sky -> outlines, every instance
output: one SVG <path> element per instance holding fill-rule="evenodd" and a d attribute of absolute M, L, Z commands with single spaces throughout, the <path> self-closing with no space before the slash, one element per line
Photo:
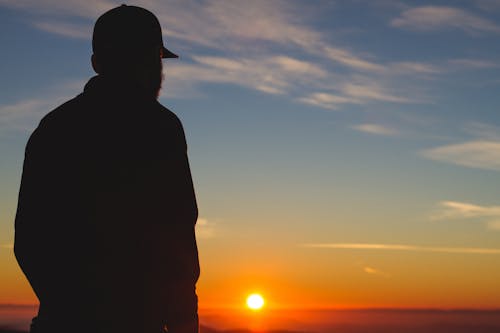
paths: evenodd
<path fill-rule="evenodd" d="M 242 307 L 249 292 L 261 292 L 269 308 L 439 308 L 500 309 L 500 103 L 500 0 L 446 1 L 242 1 L 143 0 L 132 3 L 152 10 L 162 23 L 165 45 L 181 58 L 164 61 L 165 82 L 159 101 L 177 114 L 184 124 L 200 214 L 197 229 L 202 274 L 198 286 L 200 308 Z M 0 303 L 33 304 L 37 301 L 16 263 L 12 251 L 15 211 L 26 140 L 43 116 L 58 105 L 80 93 L 93 72 L 90 64 L 92 26 L 99 15 L 123 1 L 87 0 L 0 0 L 0 268 Z"/>

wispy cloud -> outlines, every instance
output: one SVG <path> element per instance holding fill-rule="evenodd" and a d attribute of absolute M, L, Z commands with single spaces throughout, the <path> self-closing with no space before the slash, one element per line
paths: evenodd
<path fill-rule="evenodd" d="M 400 103 L 418 103 L 418 101 L 404 96 L 405 93 L 397 94 L 401 89 L 397 87 L 390 87 L 385 85 L 384 80 L 377 80 L 372 77 L 368 77 L 364 75 L 354 75 L 353 77 L 347 78 L 342 78 L 332 86 L 327 84 L 324 88 L 321 84 L 315 84 L 320 91 L 313 92 L 296 99 L 303 103 L 313 105 L 324 108 L 336 110 L 340 108 L 345 104 L 355 104 L 364 105 L 377 102 Z"/>
<path fill-rule="evenodd" d="M 89 0 L 85 1 L 75 0 L 67 0 L 63 1 L 53 0 L 19 0 L 15 1 L 7 0 L 0 0 L 0 5 L 8 7 L 15 8 L 40 15 L 65 17 L 69 15 L 82 18 L 96 18 L 105 11 L 119 4 L 115 2 L 104 0 Z"/>
<path fill-rule="evenodd" d="M 391 275 L 383 271 L 369 266 L 365 266 L 364 268 L 363 266 L 363 271 L 368 274 L 373 275 L 385 277 L 387 278 L 391 276 Z"/>
<path fill-rule="evenodd" d="M 360 100 L 369 100 L 389 102 L 400 103 L 409 103 L 412 101 L 405 97 L 395 95 L 389 92 L 384 90 L 385 89 L 379 85 L 373 84 L 347 83 L 339 89 L 346 95 Z"/>
<path fill-rule="evenodd" d="M 366 123 L 364 124 L 360 124 L 352 127 L 353 129 L 366 133 L 378 135 L 389 136 L 397 135 L 398 131 L 396 130 L 383 125 L 370 123 Z"/>
<path fill-rule="evenodd" d="M 477 59 L 463 58 L 461 59 L 453 59 L 449 60 L 449 63 L 453 66 L 459 69 L 487 69 L 496 68 L 500 67 L 500 63 L 494 61 L 482 59 Z"/>
<path fill-rule="evenodd" d="M 386 68 L 382 65 L 372 62 L 363 59 L 349 51 L 344 49 L 325 46 L 323 49 L 325 55 L 329 58 L 344 65 L 358 70 L 379 72 L 383 72 Z"/>
<path fill-rule="evenodd" d="M 360 102 L 359 100 L 349 97 L 329 93 L 321 92 L 316 92 L 318 93 L 313 93 L 303 97 L 302 97 L 297 100 L 303 103 L 312 105 L 317 106 L 322 108 L 335 110 L 339 108 L 343 104 L 359 104 Z"/>
<path fill-rule="evenodd" d="M 385 244 L 363 243 L 309 243 L 307 244 L 302 244 L 301 247 L 312 248 L 335 249 L 362 250 L 376 250 L 399 251 L 424 252 L 460 254 L 500 254 L 500 249 L 496 248 L 486 248 L 464 247 L 439 247 L 421 246 L 397 244 Z"/>
<path fill-rule="evenodd" d="M 253 1 L 226 1 L 208 0 L 203 2 L 192 0 L 171 0 L 167 6 L 163 0 L 140 0 L 133 4 L 148 8 L 158 16 L 164 28 L 164 32 L 167 36 L 202 45 L 224 49 L 231 45 L 237 40 L 269 41 L 282 44 L 293 44 L 305 47 L 317 42 L 321 38 L 317 31 L 304 26 L 300 8 L 289 2 L 280 0 L 272 1 L 257 0 Z M 107 10 L 120 4 L 120 2 L 101 0 L 80 1 L 76 0 L 61 1 L 49 0 L 22 0 L 16 1 L 0 0 L 0 5 L 11 7 L 35 13 L 41 16 L 54 19 L 71 16 L 88 19 L 93 22 L 97 17 Z"/>
<path fill-rule="evenodd" d="M 76 80 L 69 81 L 55 87 L 49 87 L 45 92 L 44 97 L 39 97 L 29 98 L 8 104 L 0 105 L 0 130 L 4 134 L 10 131 L 29 131 L 33 129 L 44 115 L 61 103 L 73 96 L 75 96 L 77 92 L 82 90 L 84 81 Z"/>
<path fill-rule="evenodd" d="M 242 58 L 238 59 L 225 57 L 207 56 L 193 56 L 194 64 L 189 64 L 172 66 L 167 69 L 167 80 L 171 79 L 180 84 L 189 84 L 193 85 L 202 82 L 207 82 L 230 83 L 242 86 L 272 94 L 284 94 L 305 85 L 312 84 L 313 81 L 321 80 L 328 76 L 327 72 L 317 65 L 301 60 L 281 55 L 265 58 Z"/>
<path fill-rule="evenodd" d="M 482 206 L 469 203 L 450 201 L 443 201 L 438 204 L 438 210 L 431 216 L 431 220 L 445 220 L 468 219 L 479 219 L 485 221 L 490 229 L 496 230 L 500 230 L 500 206 Z"/>
<path fill-rule="evenodd" d="M 391 21 L 391 25 L 395 27 L 405 28 L 413 30 L 428 31 L 443 29 L 459 29 L 471 34 L 488 32 L 493 33 L 500 33 L 500 26 L 493 22 L 479 16 L 458 8 L 442 6 L 422 6 L 403 11 L 400 16 Z"/>
<path fill-rule="evenodd" d="M 10 243 L 6 244 L 0 244 L 0 248 L 11 250 L 13 250 L 14 246 L 14 244 L 13 243 Z"/>
<path fill-rule="evenodd" d="M 0 127 L 4 130 L 12 130 L 27 131 L 33 129 L 42 116 L 50 110 L 50 101 L 45 99 L 27 99 L 11 104 L 0 106 Z"/>
<path fill-rule="evenodd" d="M 213 22 L 214 31 L 210 33 L 212 38 L 223 39 L 229 37 L 241 40 L 260 40 L 269 41 L 282 44 L 294 44 L 303 47 L 308 47 L 320 40 L 321 38 L 319 33 L 305 25 L 303 19 L 305 15 L 299 15 L 301 8 L 289 2 L 279 0 L 273 1 L 259 0 L 255 1 L 207 1 L 202 8 L 202 14 Z M 193 33 L 200 32 L 211 28 L 205 25 L 198 31 L 193 31 Z M 200 15 L 193 19 L 198 20 L 204 16 Z M 186 31 L 192 30 L 190 29 L 183 29 Z"/>
<path fill-rule="evenodd" d="M 421 62 L 409 61 L 403 62 L 397 62 L 390 64 L 389 70 L 395 74 L 411 74 L 409 75 L 418 74 L 436 74 L 440 73 L 444 70 L 435 65 Z"/>
<path fill-rule="evenodd" d="M 47 21 L 41 21 L 33 23 L 35 27 L 41 30 L 66 37 L 84 39 L 91 40 L 92 32 L 92 27 L 90 24 L 86 25 L 70 23 L 65 22 Z"/>
<path fill-rule="evenodd" d="M 480 138 L 484 140 L 491 141 L 496 141 L 500 142 L 500 127 L 492 123 L 471 122 L 464 125 L 464 131 L 469 134 L 477 138 Z"/>
<path fill-rule="evenodd" d="M 210 222 L 206 219 L 202 218 L 198 218 L 196 225 L 196 234 L 197 238 L 202 239 L 206 239 L 213 238 L 215 235 L 215 224 L 214 222 Z"/>
<path fill-rule="evenodd" d="M 498 221 L 488 221 L 487 223 L 489 228 L 493 230 L 500 230 L 500 220 L 496 220 Z"/>
<path fill-rule="evenodd" d="M 425 157 L 433 160 L 446 162 L 468 167 L 491 170 L 500 171 L 500 141 L 484 140 L 475 140 L 462 143 L 447 145 L 425 150 L 420 153 Z"/>
<path fill-rule="evenodd" d="M 372 72 L 378 74 L 390 75 L 419 74 L 435 74 L 443 72 L 439 67 L 432 64 L 422 62 L 410 61 L 406 61 L 382 63 L 362 57 L 344 48 L 334 47 L 326 45 L 320 45 L 315 47 L 320 51 L 318 53 L 334 61 L 352 69 L 362 72 Z M 370 56 L 370 58 L 375 58 L 374 56 Z"/>
<path fill-rule="evenodd" d="M 376 56 L 364 51 L 360 52 L 351 46 L 332 44 L 330 34 L 315 27 L 313 18 L 316 10 L 309 6 L 306 12 L 303 4 L 281 0 L 271 1 L 216 1 L 172 0 L 166 7 L 165 2 L 154 0 L 136 3 L 150 9 L 159 17 L 167 42 L 180 53 L 184 60 L 167 68 L 167 93 L 171 96 L 193 95 L 198 83 L 230 83 L 261 91 L 268 94 L 280 94 L 302 103 L 328 109 L 337 109 L 347 104 L 368 104 L 373 102 L 396 103 L 413 103 L 421 100 L 415 87 L 410 89 L 399 83 L 400 75 L 415 74 L 433 74 L 437 72 L 434 65 L 409 61 L 385 63 Z M 81 1 L 23 0 L 14 3 L 0 0 L 0 4 L 36 14 L 35 27 L 44 31 L 72 38 L 90 38 L 90 27 L 95 19 L 106 10 L 119 4 L 104 0 Z M 356 74 L 370 75 L 371 82 L 356 79 Z M 77 23 L 67 23 L 69 17 L 78 18 Z M 177 83 L 175 87 L 169 87 L 169 77 Z M 283 54 L 294 54 L 293 58 Z"/>
<path fill-rule="evenodd" d="M 485 207 L 472 204 L 468 203 L 449 201 L 443 201 L 438 204 L 443 210 L 436 215 L 432 216 L 434 220 L 449 219 L 464 218 L 468 218 L 486 216 L 500 216 L 500 206 Z"/>

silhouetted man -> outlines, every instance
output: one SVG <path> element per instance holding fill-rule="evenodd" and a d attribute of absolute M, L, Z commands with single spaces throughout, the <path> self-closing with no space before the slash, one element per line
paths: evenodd
<path fill-rule="evenodd" d="M 181 123 L 175 115 L 157 102 L 162 80 L 162 58 L 178 58 L 163 46 L 160 23 L 151 12 L 139 7 L 122 5 L 107 12 L 98 19 L 94 28 L 92 65 L 97 74 L 86 85 L 82 94 L 60 106 L 44 117 L 30 138 L 27 145 L 16 220 L 15 255 L 40 302 L 39 312 L 31 327 L 32 332 L 139 333 L 160 332 L 167 327 L 169 332 L 198 332 L 197 300 L 195 285 L 199 275 L 198 257 L 194 231 L 198 213 L 186 151 L 185 137 Z"/>

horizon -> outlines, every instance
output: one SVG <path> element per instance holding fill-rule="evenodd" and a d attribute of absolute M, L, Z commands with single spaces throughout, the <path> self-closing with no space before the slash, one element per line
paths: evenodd
<path fill-rule="evenodd" d="M 266 307 L 264 311 L 323 311 L 354 311 L 352 312 L 360 311 L 364 311 L 368 312 L 373 311 L 383 311 L 396 312 L 400 311 L 405 312 L 405 311 L 412 312 L 458 312 L 500 312 L 500 307 L 496 308 L 450 308 L 442 307 L 444 308 L 416 307 L 306 307 L 297 305 L 295 306 L 271 307 L 273 308 Z M 210 311 L 229 310 L 245 312 L 248 311 L 240 304 L 235 304 L 233 305 L 227 305 L 205 306 L 199 307 L 199 310 L 206 311 Z M 6 308 L 10 307 L 15 308 L 38 308 L 39 304 L 37 303 L 30 304 L 0 303 L 0 308 Z"/>
<path fill-rule="evenodd" d="M 200 332 L 269 332 L 309 332 L 324 333 L 333 331 L 338 332 L 360 333 L 377 332 L 409 332 L 421 333 L 440 332 L 452 329 L 456 332 L 494 333 L 500 328 L 500 310 L 490 311 L 472 310 L 468 311 L 458 310 L 421 310 L 397 309 L 374 309 L 298 310 L 265 310 L 265 313 L 258 313 L 234 309 L 229 311 L 220 309 L 214 310 L 200 309 Z M 22 332 L 28 327 L 32 315 L 35 314 L 36 306 L 20 306 L 28 311 L 8 312 L 8 306 L 0 305 L 0 332 L 2 333 L 14 330 Z M 10 315 L 10 319 L 6 319 L 6 313 Z"/>

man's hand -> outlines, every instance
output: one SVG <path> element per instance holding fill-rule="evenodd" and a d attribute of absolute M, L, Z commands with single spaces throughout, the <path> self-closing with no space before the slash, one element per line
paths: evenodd
<path fill-rule="evenodd" d="M 196 319 L 196 320 L 181 324 L 176 325 L 172 327 L 169 327 L 167 331 L 169 333 L 198 333 L 199 331 L 199 326 L 198 319 Z"/>

